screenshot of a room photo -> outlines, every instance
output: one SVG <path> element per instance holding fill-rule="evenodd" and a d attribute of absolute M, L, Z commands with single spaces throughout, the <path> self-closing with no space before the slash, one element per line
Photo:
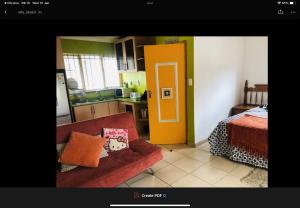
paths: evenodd
<path fill-rule="evenodd" d="M 216 187 L 247 187 L 264 188 L 268 187 L 268 36 L 171 36 L 120 36 L 56 36 L 56 129 L 57 133 L 56 142 L 57 160 L 56 183 L 57 188 L 114 187 L 118 188 L 155 187 L 180 188 L 195 187 L 199 188 Z M 172 206 L 191 206 L 188 204 L 173 204 Z M 110 206 L 122 206 L 122 204 L 111 204 Z"/>

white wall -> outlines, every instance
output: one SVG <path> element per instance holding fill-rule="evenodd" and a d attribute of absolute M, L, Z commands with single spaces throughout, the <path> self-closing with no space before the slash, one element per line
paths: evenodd
<path fill-rule="evenodd" d="M 268 75 L 268 41 L 267 37 L 202 37 L 196 36 L 194 39 L 194 90 L 195 144 L 207 138 L 216 126 L 218 122 L 228 117 L 232 107 L 243 101 L 243 88 L 245 80 L 248 79 L 250 85 L 262 83 L 267 83 Z"/>
<path fill-rule="evenodd" d="M 244 62 L 243 79 L 248 81 L 251 86 L 254 84 L 267 84 L 268 82 L 268 37 L 246 37 L 245 40 L 244 58 Z"/>
<path fill-rule="evenodd" d="M 242 79 L 243 74 L 244 42 L 244 38 L 240 37 L 194 37 L 194 110 L 195 124 L 195 143 L 207 138 L 216 126 L 218 122 L 229 116 L 230 110 L 232 107 L 240 102 L 240 90 L 243 84 Z"/>

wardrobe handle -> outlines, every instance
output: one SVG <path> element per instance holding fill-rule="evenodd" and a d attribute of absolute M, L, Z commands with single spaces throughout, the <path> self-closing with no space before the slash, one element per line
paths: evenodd
<path fill-rule="evenodd" d="M 152 93 L 151 90 L 148 90 L 148 91 L 149 96 L 147 97 L 151 98 Z"/>

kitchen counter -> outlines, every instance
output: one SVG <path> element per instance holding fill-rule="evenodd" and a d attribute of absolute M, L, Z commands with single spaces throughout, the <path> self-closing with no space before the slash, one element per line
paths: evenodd
<path fill-rule="evenodd" d="M 131 112 L 135 121 L 137 130 L 140 134 L 144 134 L 148 132 L 149 126 L 149 121 L 147 117 L 147 113 L 143 113 L 147 111 L 147 101 L 143 100 L 136 100 L 128 98 L 117 98 L 111 97 L 103 100 L 93 100 L 88 102 L 76 103 L 72 104 L 72 112 L 74 116 L 76 122 L 93 119 L 101 117 L 108 116 L 120 113 Z"/>
<path fill-rule="evenodd" d="M 128 98 L 119 98 L 118 101 L 125 102 L 139 103 L 143 104 L 147 104 L 147 101 L 145 100 L 136 100 Z"/>
<path fill-rule="evenodd" d="M 147 104 L 147 101 L 143 100 L 135 100 L 128 98 L 112 98 L 108 99 L 100 100 L 90 101 L 86 102 L 78 103 L 71 104 L 72 107 L 76 107 L 86 105 L 96 104 L 99 103 L 115 101 L 126 102 L 128 102 L 140 104 Z"/>

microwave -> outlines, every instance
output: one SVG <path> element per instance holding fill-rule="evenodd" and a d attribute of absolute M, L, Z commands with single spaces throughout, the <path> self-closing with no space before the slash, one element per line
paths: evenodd
<path fill-rule="evenodd" d="M 118 97 L 129 98 L 130 96 L 130 92 L 131 94 L 132 90 L 131 88 L 119 88 L 115 90 L 115 96 Z"/>

